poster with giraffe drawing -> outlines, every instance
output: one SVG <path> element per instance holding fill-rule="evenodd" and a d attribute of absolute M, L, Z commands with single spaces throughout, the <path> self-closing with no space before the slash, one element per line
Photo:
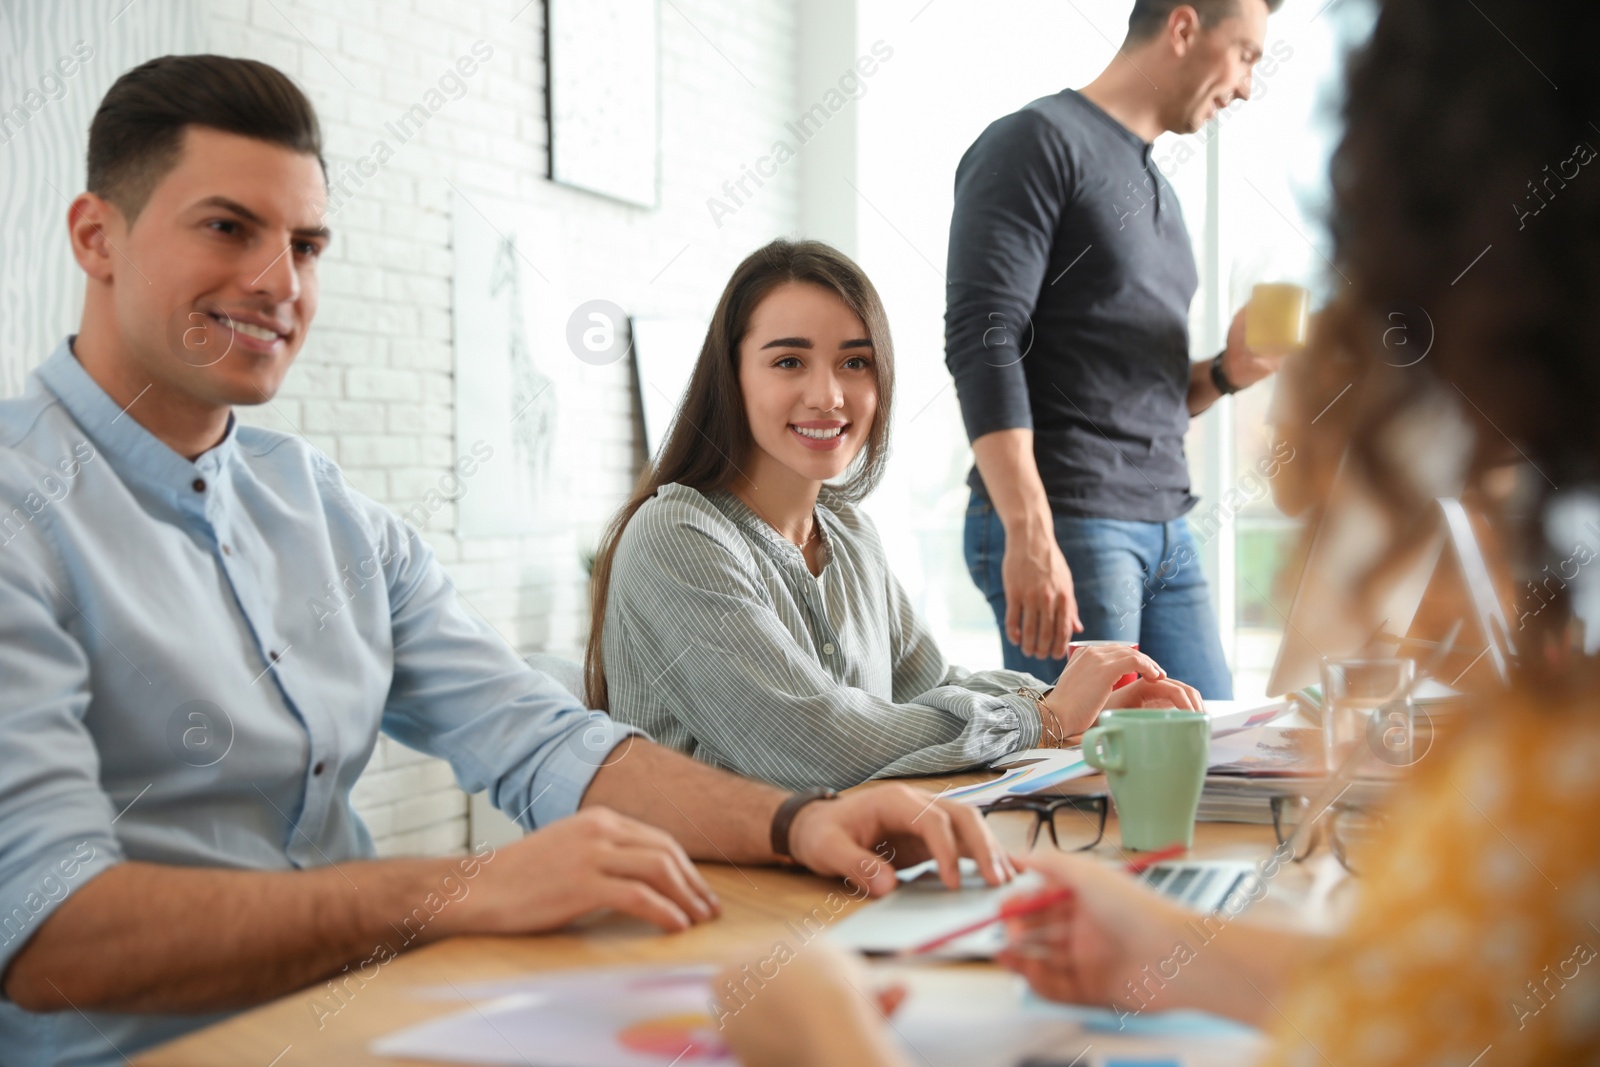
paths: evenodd
<path fill-rule="evenodd" d="M 561 411 L 578 384 L 574 358 L 559 358 L 564 349 L 562 309 L 566 307 L 560 216 L 554 212 L 457 191 L 453 201 L 456 451 L 470 471 L 457 468 L 457 535 L 467 539 L 557 532 L 568 527 L 566 465 L 560 461 Z"/>

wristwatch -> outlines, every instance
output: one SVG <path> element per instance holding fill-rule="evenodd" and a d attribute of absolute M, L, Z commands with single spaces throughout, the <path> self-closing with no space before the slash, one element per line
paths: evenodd
<path fill-rule="evenodd" d="M 838 795 L 837 791 L 823 787 L 815 787 L 790 795 L 778 808 L 771 825 L 771 846 L 774 854 L 786 859 L 793 859 L 789 841 L 790 829 L 797 814 L 803 807 L 815 801 L 834 800 Z"/>
<path fill-rule="evenodd" d="M 1224 372 L 1222 362 L 1223 357 L 1220 353 L 1210 363 L 1210 380 L 1219 393 L 1224 396 L 1231 395 L 1240 390 L 1229 380 Z"/>

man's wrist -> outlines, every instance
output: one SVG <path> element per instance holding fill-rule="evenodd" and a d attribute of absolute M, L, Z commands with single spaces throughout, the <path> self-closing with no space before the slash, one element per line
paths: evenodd
<path fill-rule="evenodd" d="M 390 860 L 371 865 L 359 876 L 364 884 L 371 877 L 379 892 L 356 894 L 352 901 L 357 920 L 349 929 L 363 930 L 383 941 L 389 932 L 400 933 L 404 940 L 393 947 L 397 950 L 451 936 L 483 932 L 474 921 L 465 899 L 450 899 L 451 877 L 461 878 L 459 857 L 442 859 Z M 428 921 L 420 926 L 413 925 L 419 908 Z M 430 898 L 445 905 L 435 912 L 429 905 Z"/>
<path fill-rule="evenodd" d="M 812 805 L 837 799 L 838 794 L 834 789 L 822 787 L 813 788 L 789 795 L 776 809 L 770 824 L 770 846 L 773 853 L 779 860 L 796 861 L 794 850 L 794 829 L 804 811 Z"/>
<path fill-rule="evenodd" d="M 1053 516 L 1047 503 L 1027 507 L 1010 517 L 1001 514 L 1001 523 L 1008 541 L 1025 542 L 1036 540 L 1053 542 L 1055 537 Z"/>
<path fill-rule="evenodd" d="M 1210 363 L 1209 374 L 1213 386 L 1221 396 L 1232 395 L 1240 390 L 1241 386 L 1235 382 L 1228 376 L 1225 365 L 1226 350 L 1216 356 Z"/>

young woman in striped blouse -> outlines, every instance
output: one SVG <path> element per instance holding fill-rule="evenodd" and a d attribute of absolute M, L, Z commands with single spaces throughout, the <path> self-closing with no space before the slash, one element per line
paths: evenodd
<path fill-rule="evenodd" d="M 668 440 L 603 539 L 594 572 L 594 628 L 585 669 L 589 703 L 706 762 L 791 788 L 851 786 L 869 778 L 944 772 L 973 767 L 1020 749 L 1066 744 L 1109 705 L 1201 707 L 1198 694 L 1131 647 L 1092 647 L 1076 654 L 1055 685 L 1012 671 L 967 672 L 946 662 L 888 565 L 874 525 L 855 505 L 874 487 L 885 465 L 893 378 L 892 347 L 881 301 L 861 270 L 840 252 L 817 242 L 774 241 L 742 262 L 724 291 Z M 1141 679 L 1113 692 L 1114 682 L 1129 671 Z"/>

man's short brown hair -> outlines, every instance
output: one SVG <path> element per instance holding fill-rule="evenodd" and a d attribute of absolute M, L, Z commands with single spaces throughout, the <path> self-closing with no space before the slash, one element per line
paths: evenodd
<path fill-rule="evenodd" d="M 1172 12 L 1183 6 L 1191 7 L 1199 14 L 1202 26 L 1208 29 L 1228 18 L 1238 14 L 1241 0 L 1136 0 L 1129 18 L 1127 41 L 1145 41 L 1165 27 Z M 1284 0 L 1265 0 L 1269 13 L 1277 11 Z"/>
<path fill-rule="evenodd" d="M 87 166 L 87 189 L 116 205 L 131 224 L 158 183 L 179 161 L 185 127 L 196 125 L 254 138 L 317 157 L 326 178 L 319 124 L 311 102 L 294 82 L 274 67 L 254 60 L 205 54 L 157 57 L 121 75 L 102 99 L 90 127 Z"/>

